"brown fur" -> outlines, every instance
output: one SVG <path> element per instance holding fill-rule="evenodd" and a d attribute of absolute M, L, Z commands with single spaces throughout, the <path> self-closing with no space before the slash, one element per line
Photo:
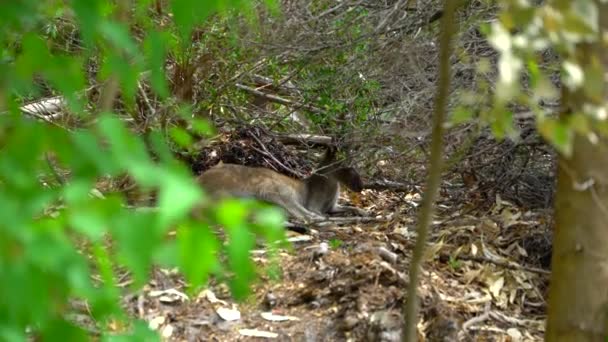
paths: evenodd
<path fill-rule="evenodd" d="M 325 218 L 325 214 L 349 211 L 361 213 L 360 209 L 353 207 L 340 206 L 336 204 L 340 190 L 339 183 L 342 183 L 353 191 L 361 191 L 362 185 L 359 175 L 353 168 L 343 167 L 327 171 L 321 174 L 314 174 L 303 180 L 297 180 L 278 173 L 270 169 L 258 167 L 250 167 L 233 164 L 224 164 L 220 163 L 200 175 L 197 180 L 207 191 L 214 195 L 244 197 L 253 197 L 283 207 L 288 213 L 297 218 L 308 220 L 319 220 Z"/>

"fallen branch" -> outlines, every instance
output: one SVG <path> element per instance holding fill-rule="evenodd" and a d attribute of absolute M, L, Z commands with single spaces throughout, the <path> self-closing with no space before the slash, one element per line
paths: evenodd
<path fill-rule="evenodd" d="M 312 222 L 314 226 L 322 227 L 327 226 L 339 224 L 339 225 L 361 223 L 387 222 L 389 220 L 385 217 L 367 217 L 356 216 L 352 217 L 331 217 L 324 220 Z"/>
<path fill-rule="evenodd" d="M 276 95 L 268 94 L 264 92 L 248 86 L 241 84 L 237 83 L 236 87 L 240 89 L 248 92 L 257 96 L 262 97 L 272 102 L 273 102 L 288 106 L 302 108 L 314 113 L 319 114 L 324 114 L 324 111 L 314 106 L 286 99 Z"/>
<path fill-rule="evenodd" d="M 296 86 L 287 78 L 286 78 L 275 83 L 272 78 L 256 74 L 252 74 L 251 77 L 253 81 L 257 86 L 265 89 L 269 89 L 277 93 L 280 93 L 292 95 L 300 95 L 300 92 Z"/>
<path fill-rule="evenodd" d="M 364 186 L 365 189 L 378 190 L 390 190 L 396 192 L 406 192 L 411 191 L 413 185 L 384 179 L 380 180 L 374 180 L 366 183 Z"/>
<path fill-rule="evenodd" d="M 266 147 L 255 135 L 256 134 L 249 134 L 249 136 L 255 140 L 260 146 L 263 150 L 263 151 L 258 149 L 253 146 L 251 146 L 251 148 L 264 155 L 265 155 L 273 160 L 280 166 L 285 170 L 294 174 L 301 178 L 303 178 L 302 174 L 288 167 L 279 161 L 275 156 L 270 153 Z"/>
<path fill-rule="evenodd" d="M 381 258 L 386 261 L 392 264 L 396 264 L 398 259 L 398 255 L 397 254 L 390 251 L 387 248 L 383 247 L 379 247 L 375 249 L 377 250 L 376 251 Z"/>
<path fill-rule="evenodd" d="M 476 316 L 463 323 L 462 328 L 465 331 L 469 330 L 472 326 L 483 322 L 489 319 L 490 317 L 490 307 L 489 303 L 487 303 L 484 310 L 484 313 L 478 316 Z"/>
<path fill-rule="evenodd" d="M 293 145 L 300 144 L 305 145 L 309 144 L 314 145 L 330 146 L 333 140 L 332 137 L 328 136 L 309 134 L 289 134 L 285 135 L 279 135 L 275 137 L 278 141 L 284 144 L 289 145 Z"/>

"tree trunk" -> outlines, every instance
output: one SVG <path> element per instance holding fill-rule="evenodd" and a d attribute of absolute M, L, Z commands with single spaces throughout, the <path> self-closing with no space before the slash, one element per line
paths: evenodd
<path fill-rule="evenodd" d="M 555 206 L 556 216 L 552 263 L 552 272 L 549 296 L 549 310 L 547 322 L 546 341 L 608 341 L 608 139 L 601 138 L 593 144 L 586 135 L 575 134 L 572 157 L 560 156 L 558 167 L 558 181 Z M 582 91 L 571 92 L 564 86 L 562 101 L 564 107 L 563 116 L 568 116 L 572 112 L 582 112 L 584 103 L 593 103 L 606 106 L 601 99 L 592 99 Z M 583 68 L 599 58 L 603 63 L 604 70 L 608 70 L 607 55 L 601 41 L 592 45 L 581 45 L 577 51 L 578 61 Z M 607 27 L 606 5 L 596 1 L 600 9 L 600 27 L 605 31 Z M 604 81 L 604 101 L 608 98 Z"/>
<path fill-rule="evenodd" d="M 556 223 L 553 248 L 552 271 L 549 299 L 549 312 L 546 341 L 606 341 L 608 329 L 608 174 L 608 147 L 603 139 L 601 144 L 593 145 L 584 137 L 579 136 L 575 140 L 572 159 L 560 158 L 556 202 Z"/>

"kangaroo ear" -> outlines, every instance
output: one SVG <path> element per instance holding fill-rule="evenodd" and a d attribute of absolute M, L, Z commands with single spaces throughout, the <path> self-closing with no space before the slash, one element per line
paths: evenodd
<path fill-rule="evenodd" d="M 332 144 L 326 146 L 326 151 L 324 156 L 322 160 L 319 164 L 316 172 L 323 174 L 327 174 L 332 172 L 338 169 L 343 165 L 342 161 L 337 162 L 336 159 L 337 151 L 337 147 Z"/>
<path fill-rule="evenodd" d="M 344 167 L 335 171 L 335 176 L 336 174 L 338 180 L 348 188 L 353 191 L 357 192 L 361 192 L 363 189 L 363 183 L 359 174 L 354 168 L 350 167 Z"/>
<path fill-rule="evenodd" d="M 320 162 L 319 167 L 327 166 L 328 165 L 335 161 L 337 150 L 337 148 L 332 144 L 326 146 L 326 151 L 322 161 Z"/>

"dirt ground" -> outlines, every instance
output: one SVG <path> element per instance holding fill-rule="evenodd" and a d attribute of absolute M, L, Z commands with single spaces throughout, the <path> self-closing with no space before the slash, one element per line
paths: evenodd
<path fill-rule="evenodd" d="M 125 295 L 124 303 L 131 315 L 144 319 L 168 341 L 251 341 L 266 340 L 291 341 L 400 341 L 401 311 L 408 278 L 407 272 L 415 239 L 415 220 L 421 194 L 418 189 L 408 193 L 396 193 L 365 190 L 361 193 L 340 199 L 366 208 L 375 218 L 372 222 L 336 224 L 316 228 L 307 235 L 289 233 L 294 250 L 281 253 L 282 280 L 270 281 L 260 270 L 260 281 L 255 285 L 254 294 L 246 303 L 238 303 L 232 299 L 226 286 L 213 283 L 194 297 L 187 296 L 184 279 L 172 270 L 155 269 L 151 280 L 141 293 Z M 418 326 L 420 341 L 540 341 L 543 337 L 550 253 L 548 213 L 524 211 L 498 198 L 481 212 L 480 200 L 464 192 L 443 191 L 433 224 L 420 286 L 421 317 Z M 252 255 L 261 269 L 269 263 L 261 245 Z"/>

